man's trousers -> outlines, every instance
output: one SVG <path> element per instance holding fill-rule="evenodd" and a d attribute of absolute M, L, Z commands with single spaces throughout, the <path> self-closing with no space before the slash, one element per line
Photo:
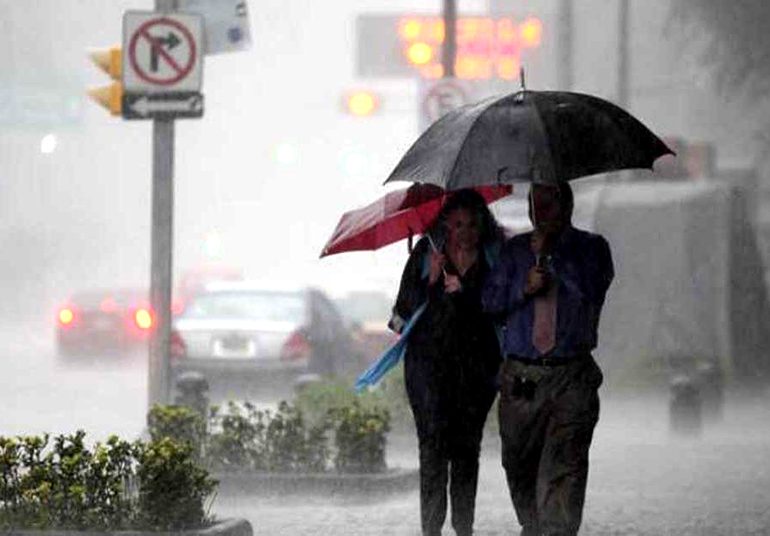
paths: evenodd
<path fill-rule="evenodd" d="M 499 419 L 502 444 L 502 458 L 511 497 L 524 536 L 571 536 L 577 534 L 581 521 L 587 481 L 589 449 L 599 414 L 598 388 L 602 381 L 602 373 L 591 356 L 587 355 L 564 364 L 531 364 L 508 358 L 500 368 L 500 386 Z"/>

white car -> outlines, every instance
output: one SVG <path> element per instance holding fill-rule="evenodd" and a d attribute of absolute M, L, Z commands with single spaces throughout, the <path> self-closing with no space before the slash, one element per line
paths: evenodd
<path fill-rule="evenodd" d="M 256 377 L 290 380 L 308 372 L 326 376 L 336 376 L 357 370 L 358 364 L 349 328 L 336 306 L 322 291 L 311 288 L 275 288 L 245 281 L 241 282 L 221 282 L 208 285 L 205 291 L 196 297 L 175 320 L 172 335 L 172 366 L 176 371 L 197 370 L 209 378 L 228 376 L 234 381 L 252 381 Z"/>

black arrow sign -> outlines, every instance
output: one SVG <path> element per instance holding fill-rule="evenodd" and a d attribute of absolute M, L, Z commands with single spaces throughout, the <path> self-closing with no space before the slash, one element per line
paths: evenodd
<path fill-rule="evenodd" d="M 152 72 L 157 72 L 158 70 L 159 57 L 158 44 L 170 51 L 182 42 L 174 32 L 169 31 L 168 35 L 165 37 L 158 37 L 154 36 L 152 40 L 150 64 L 150 68 Z"/>

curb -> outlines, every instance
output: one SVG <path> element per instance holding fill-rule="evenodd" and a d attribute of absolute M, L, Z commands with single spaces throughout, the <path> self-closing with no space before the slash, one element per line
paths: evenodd
<path fill-rule="evenodd" d="M 417 489 L 419 485 L 419 473 L 417 469 L 405 469 L 395 468 L 383 473 L 367 474 L 350 474 L 328 473 L 302 474 L 255 472 L 227 472 L 215 473 L 211 475 L 219 481 L 218 492 L 219 497 L 244 496 L 285 495 L 329 495 L 346 497 L 379 496 L 394 493 L 401 493 Z"/>
<path fill-rule="evenodd" d="M 246 519 L 226 519 L 220 521 L 216 521 L 212 526 L 200 529 L 195 529 L 176 531 L 136 531 L 132 530 L 118 531 L 89 531 L 67 530 L 18 530 L 12 529 L 0 531 L 3 536 L 121 536 L 239 536 L 254 536 L 251 524 Z"/>

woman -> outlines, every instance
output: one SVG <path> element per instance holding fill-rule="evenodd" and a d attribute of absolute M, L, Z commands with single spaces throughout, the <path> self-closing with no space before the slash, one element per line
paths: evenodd
<path fill-rule="evenodd" d="M 405 356 L 405 382 L 418 434 L 420 463 L 421 523 L 424 536 L 439 535 L 446 516 L 447 506 L 446 488 L 449 481 L 453 529 L 461 536 L 472 534 L 480 448 L 485 420 L 496 395 L 496 376 L 500 361 L 498 340 L 491 319 L 482 313 L 480 298 L 481 286 L 501 243 L 502 233 L 482 197 L 474 190 L 459 190 L 449 197 L 428 233 L 416 245 L 404 269 L 391 326 L 400 328 L 422 304 L 428 303 L 409 335 Z"/>

